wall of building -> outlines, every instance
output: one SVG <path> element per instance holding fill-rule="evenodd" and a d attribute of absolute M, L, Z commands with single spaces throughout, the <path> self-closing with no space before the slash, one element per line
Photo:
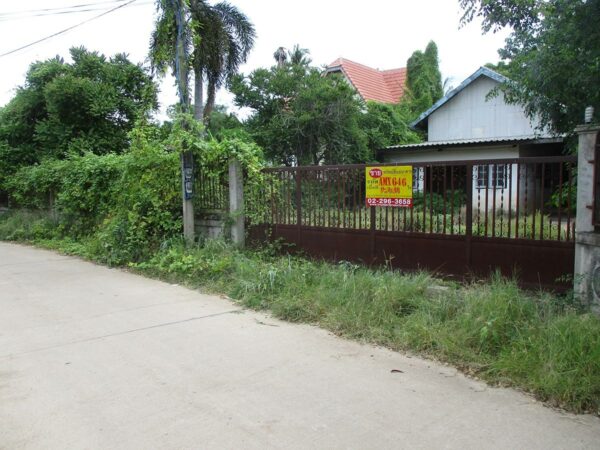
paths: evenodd
<path fill-rule="evenodd" d="M 515 145 L 509 146 L 447 148 L 441 151 L 436 149 L 430 150 L 417 150 L 409 151 L 405 150 L 393 151 L 384 152 L 384 161 L 396 163 L 418 163 L 440 161 L 481 161 L 497 159 L 519 158 L 519 148 Z M 484 214 L 487 196 L 488 209 L 491 210 L 495 195 L 497 208 L 506 211 L 510 209 L 515 210 L 517 205 L 517 165 L 511 164 L 506 166 L 506 173 L 507 181 L 505 189 L 497 188 L 479 188 L 477 182 L 477 166 L 474 166 L 472 177 L 473 189 L 473 210 L 475 215 L 479 211 Z M 416 174 L 415 190 L 422 193 L 424 189 L 422 169 L 420 174 Z M 525 174 L 521 173 L 520 187 L 525 187 Z M 532 180 L 528 180 L 528 187 L 531 192 Z M 490 165 L 489 171 L 494 170 L 494 166 Z M 523 204 L 523 197 L 520 203 Z"/>
<path fill-rule="evenodd" d="M 532 123 L 525 115 L 521 106 L 505 104 L 502 93 L 486 101 L 487 94 L 499 83 L 482 75 L 428 117 L 428 141 L 434 141 L 522 136 L 535 134 L 536 123 Z"/>

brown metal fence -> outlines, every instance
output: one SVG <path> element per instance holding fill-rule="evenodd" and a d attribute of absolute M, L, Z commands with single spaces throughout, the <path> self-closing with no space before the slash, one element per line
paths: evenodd
<path fill-rule="evenodd" d="M 194 184 L 194 207 L 195 211 L 227 211 L 229 208 L 229 190 L 227 176 L 218 174 L 216 171 L 207 170 L 199 166 L 195 169 Z"/>
<path fill-rule="evenodd" d="M 497 269 L 508 275 L 516 274 L 525 284 L 556 286 L 573 271 L 576 156 L 554 157 L 420 163 L 401 163 L 413 167 L 413 208 L 367 207 L 365 196 L 365 165 L 318 166 L 274 168 L 264 170 L 267 182 L 247 203 L 254 221 L 251 227 L 251 236 L 255 238 L 283 239 L 309 255 L 336 260 L 356 260 L 368 263 L 387 263 L 402 269 L 429 269 L 460 276 L 471 274 L 483 275 Z"/>

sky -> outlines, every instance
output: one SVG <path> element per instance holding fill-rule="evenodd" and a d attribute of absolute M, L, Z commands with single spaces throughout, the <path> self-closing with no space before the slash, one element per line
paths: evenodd
<path fill-rule="evenodd" d="M 372 0 L 368 1 L 338 0 L 229 0 L 250 18 L 257 30 L 257 40 L 246 64 L 241 67 L 241 72 L 248 73 L 257 67 L 270 67 L 274 62 L 272 54 L 279 47 L 292 48 L 295 43 L 310 50 L 314 65 L 327 65 L 340 56 L 379 69 L 403 68 L 412 52 L 418 49 L 423 50 L 430 40 L 434 40 L 438 46 L 442 76 L 454 87 L 485 63 L 498 61 L 497 49 L 503 46 L 506 32 L 483 35 L 477 21 L 460 28 L 461 11 L 457 0 Z M 68 59 L 69 47 L 80 46 L 109 55 L 126 52 L 133 62 L 147 64 L 148 45 L 155 18 L 155 9 L 153 0 L 136 0 L 134 3 L 65 33 L 9 55 L 0 57 L 0 106 L 6 104 L 14 94 L 16 87 L 23 84 L 25 74 L 31 62 L 60 55 Z M 126 0 L 25 0 L 18 2 L 0 0 L 0 55 L 91 18 L 122 3 Z M 92 3 L 96 5 L 80 9 L 96 9 L 75 14 L 56 14 L 31 17 L 31 13 L 16 15 L 6 13 L 72 6 Z M 157 117 L 164 118 L 164 110 L 177 100 L 172 77 L 161 80 L 159 98 L 161 110 Z M 223 90 L 217 95 L 217 103 L 228 105 L 234 111 L 231 94 Z"/>

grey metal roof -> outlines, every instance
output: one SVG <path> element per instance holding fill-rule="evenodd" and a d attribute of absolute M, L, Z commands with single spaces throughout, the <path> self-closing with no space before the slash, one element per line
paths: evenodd
<path fill-rule="evenodd" d="M 494 138 L 460 139 L 461 140 L 431 141 L 413 144 L 397 145 L 388 147 L 383 149 L 384 151 L 391 150 L 402 150 L 421 149 L 445 147 L 458 146 L 471 146 L 479 144 L 505 144 L 528 143 L 536 144 L 553 143 L 558 143 L 563 141 L 563 136 L 549 137 L 541 137 L 538 135 L 525 135 L 523 136 L 500 137 Z"/>
<path fill-rule="evenodd" d="M 410 124 L 410 128 L 414 128 L 421 122 L 463 90 L 474 81 L 481 76 L 486 76 L 500 83 L 504 83 L 510 81 L 508 78 L 486 67 L 481 66 L 477 71 L 467 78 L 457 87 L 449 92 L 435 103 L 427 110 L 420 115 L 417 119 Z"/>

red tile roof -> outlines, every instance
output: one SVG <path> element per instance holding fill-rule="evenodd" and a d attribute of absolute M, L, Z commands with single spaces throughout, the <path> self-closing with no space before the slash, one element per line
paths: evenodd
<path fill-rule="evenodd" d="M 344 58 L 339 58 L 327 66 L 327 73 L 329 73 L 341 71 L 351 83 L 364 100 L 370 100 L 385 103 L 399 103 L 404 93 L 406 81 L 406 68 L 401 68 L 381 71 L 349 60 Z"/>

